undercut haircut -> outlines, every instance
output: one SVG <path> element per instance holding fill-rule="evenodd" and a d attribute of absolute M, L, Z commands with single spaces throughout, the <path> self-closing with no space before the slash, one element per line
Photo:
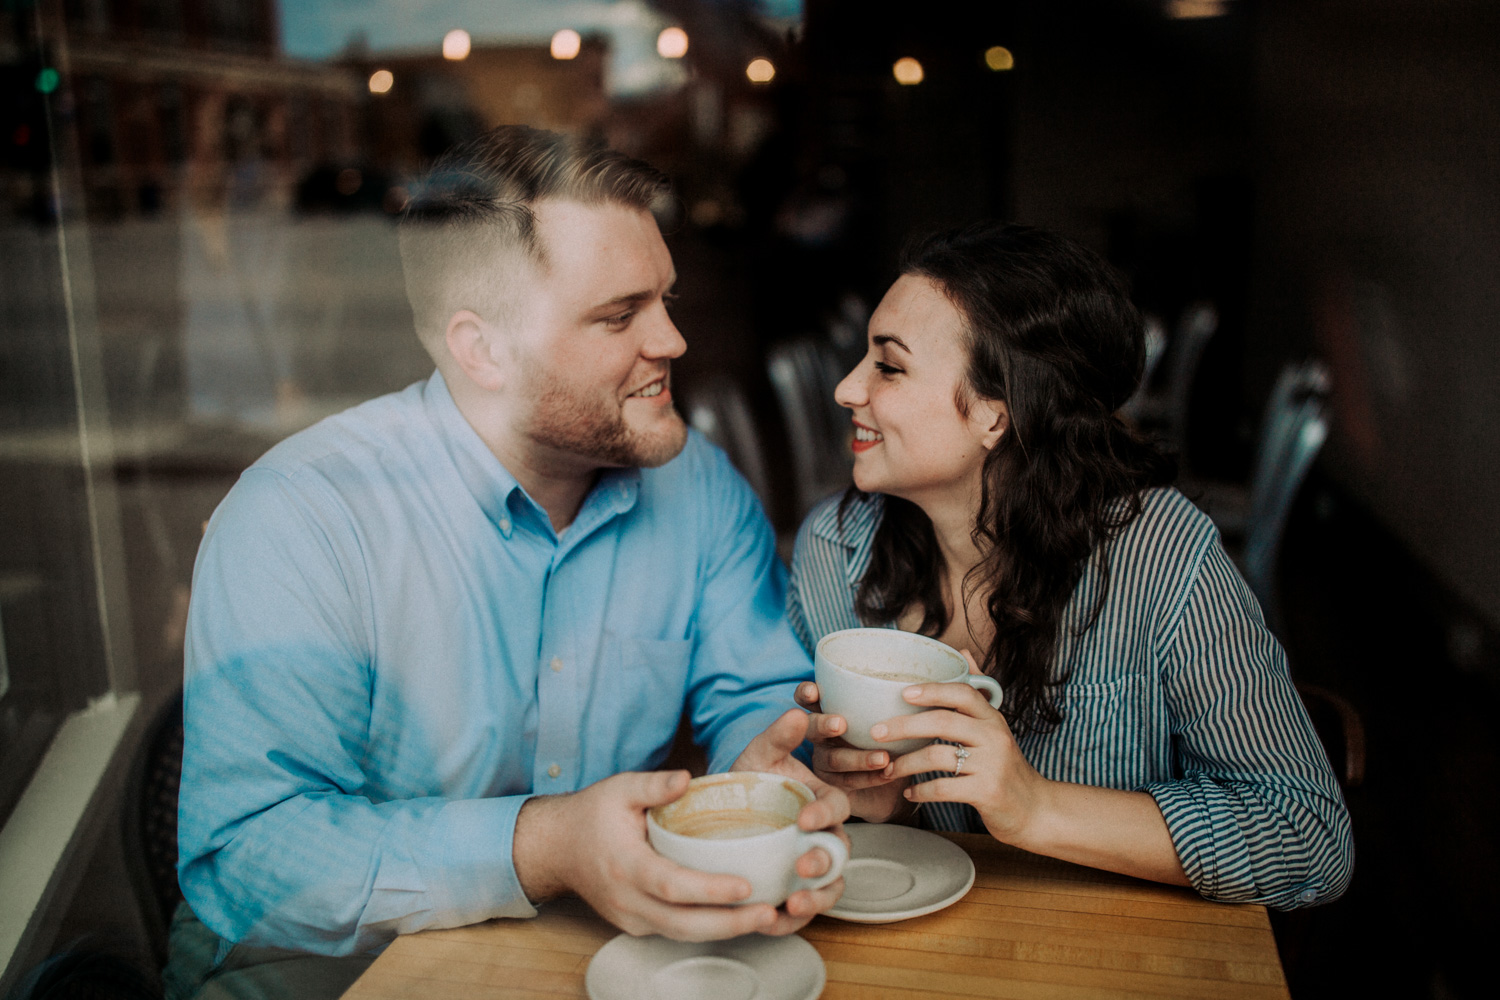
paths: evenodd
<path fill-rule="evenodd" d="M 659 215 L 668 208 L 671 194 L 667 177 L 647 164 L 597 143 L 530 127 L 501 125 L 444 153 L 414 187 L 400 221 L 399 242 L 407 293 L 419 338 L 436 359 L 450 318 L 458 310 L 469 309 L 492 323 L 510 320 L 525 262 L 546 267 L 545 249 L 537 234 L 533 204 L 546 199 L 568 200 L 590 205 L 615 204 Z"/>

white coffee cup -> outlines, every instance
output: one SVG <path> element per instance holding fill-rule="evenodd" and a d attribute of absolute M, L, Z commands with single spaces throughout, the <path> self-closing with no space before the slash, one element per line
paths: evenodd
<path fill-rule="evenodd" d="M 842 739 L 861 749 L 888 751 L 894 758 L 930 744 L 930 739 L 879 741 L 870 736 L 870 727 L 895 717 L 920 713 L 930 709 L 908 703 L 901 694 L 911 685 L 929 683 L 966 683 L 986 694 L 991 707 L 1000 708 L 1003 696 L 1000 683 L 985 675 L 969 674 L 967 662 L 959 651 L 930 637 L 888 628 L 855 628 L 829 633 L 818 642 L 815 652 L 815 679 L 819 689 L 822 712 L 844 717 L 848 728 Z"/>
<path fill-rule="evenodd" d="M 814 794 L 801 782 L 776 774 L 753 772 L 728 772 L 694 778 L 682 798 L 647 811 L 648 841 L 659 854 L 682 866 L 706 872 L 738 875 L 751 883 L 753 893 L 741 903 L 768 903 L 778 906 L 797 890 L 822 888 L 839 877 L 848 858 L 847 846 L 836 834 L 826 831 L 802 831 L 796 821 L 803 807 L 814 800 Z M 832 860 L 831 870 L 819 879 L 804 879 L 795 872 L 798 859 L 813 848 L 822 848 Z"/>

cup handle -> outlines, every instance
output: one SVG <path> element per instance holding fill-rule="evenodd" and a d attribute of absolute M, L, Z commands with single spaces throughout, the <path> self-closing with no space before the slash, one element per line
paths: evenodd
<path fill-rule="evenodd" d="M 795 875 L 797 884 L 793 891 L 804 889 L 820 889 L 839 878 L 848 859 L 848 849 L 843 840 L 833 833 L 825 831 L 804 832 L 800 845 L 799 857 L 814 848 L 821 848 L 831 857 L 831 870 L 819 879 L 807 879 Z"/>
<path fill-rule="evenodd" d="M 1003 694 L 1001 686 L 994 678 L 981 674 L 968 674 L 964 679 L 971 687 L 986 693 L 989 704 L 994 709 L 999 710 L 1003 702 Z"/>

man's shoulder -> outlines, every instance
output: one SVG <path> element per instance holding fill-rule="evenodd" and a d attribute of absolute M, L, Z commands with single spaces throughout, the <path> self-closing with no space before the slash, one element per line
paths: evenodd
<path fill-rule="evenodd" d="M 418 382 L 402 390 L 378 397 L 326 418 L 278 443 L 252 465 L 250 469 L 274 472 L 289 480 L 296 480 L 310 474 L 327 474 L 335 468 L 355 468 L 384 461 L 388 453 L 406 452 L 413 439 L 430 433 L 424 412 L 422 391 L 426 382 Z"/>
<path fill-rule="evenodd" d="M 735 468 L 724 452 L 696 430 L 689 427 L 684 448 L 677 456 L 659 467 L 641 469 L 642 488 L 664 499 L 684 499 L 688 497 L 715 498 L 750 490 L 748 484 Z"/>

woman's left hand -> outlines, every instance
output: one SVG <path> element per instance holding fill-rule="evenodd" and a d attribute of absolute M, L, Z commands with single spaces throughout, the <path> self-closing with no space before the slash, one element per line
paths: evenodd
<path fill-rule="evenodd" d="M 897 758 L 884 770 L 887 778 L 896 779 L 928 772 L 947 772 L 952 775 L 910 785 L 905 794 L 912 802 L 943 801 L 974 805 L 990 833 L 1003 843 L 1022 841 L 1041 815 L 1049 783 L 1032 767 L 1021 752 L 1003 715 L 989 704 L 985 696 L 965 683 L 918 684 L 904 690 L 904 700 L 933 710 L 897 717 L 872 727 L 871 734 L 878 740 L 933 738 L 958 744 L 935 743 Z"/>

